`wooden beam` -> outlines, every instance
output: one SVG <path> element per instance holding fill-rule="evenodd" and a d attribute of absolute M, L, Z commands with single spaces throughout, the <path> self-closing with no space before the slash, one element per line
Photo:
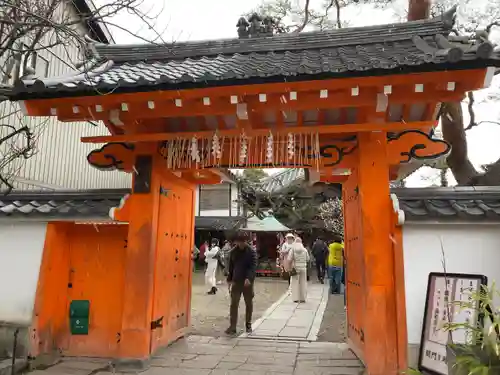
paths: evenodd
<path fill-rule="evenodd" d="M 283 150 L 271 163 L 266 157 L 267 144 L 265 136 L 247 138 L 247 158 L 243 161 L 239 161 L 238 154 L 245 141 L 236 136 L 231 138 L 226 136 L 221 142 L 221 158 L 216 160 L 212 156 L 209 148 L 204 147 L 211 138 L 198 138 L 198 146 L 200 150 L 200 160 L 194 161 L 189 155 L 192 142 L 182 142 L 174 144 L 165 144 L 160 147 L 160 154 L 168 168 L 179 171 L 200 170 L 222 168 L 288 167 L 293 168 L 314 167 L 331 171 L 330 173 L 348 170 L 356 166 L 356 156 L 358 148 L 358 138 L 366 133 L 378 134 L 384 131 L 370 131 L 355 134 L 344 133 L 340 135 L 326 134 L 319 137 L 319 150 L 313 152 L 308 145 L 303 143 L 297 145 L 295 156 L 290 159 L 283 155 Z M 450 148 L 446 142 L 430 138 L 428 133 L 413 129 L 396 132 L 386 139 L 387 145 L 387 158 L 390 166 L 409 162 L 413 159 L 420 160 L 428 160 L 446 156 Z M 134 157 L 138 148 L 142 148 L 146 154 L 156 154 L 158 149 L 158 142 L 144 142 L 134 145 L 127 143 L 113 142 L 91 152 L 87 158 L 88 162 L 96 168 L 107 170 L 132 170 Z M 280 149 L 280 142 L 286 138 L 286 133 L 282 132 L 275 135 L 273 144 L 276 151 Z"/>
<path fill-rule="evenodd" d="M 219 130 L 223 130 L 227 128 L 227 126 L 223 116 L 217 115 L 219 116 L 216 116 L 218 128 Z"/>
<path fill-rule="evenodd" d="M 297 125 L 298 127 L 302 127 L 303 125 L 303 121 L 304 117 L 303 115 L 303 111 L 299 111 L 295 112 L 297 113 Z"/>
<path fill-rule="evenodd" d="M 333 134 L 363 132 L 380 131 L 402 131 L 408 129 L 418 129 L 431 127 L 437 125 L 437 121 L 424 121 L 420 122 L 405 123 L 399 122 L 374 124 L 369 123 L 338 125 L 308 126 L 310 127 L 291 127 L 273 130 L 273 133 L 290 133 L 301 134 L 308 133 Z M 83 137 L 80 140 L 85 143 L 129 142 L 127 143 L 164 141 L 179 138 L 187 138 L 196 137 L 200 138 L 213 136 L 214 131 L 200 131 L 198 132 L 162 133 L 150 134 L 123 135 L 111 136 Z M 247 136 L 264 136 L 268 134 L 271 129 L 253 129 L 248 131 Z M 219 136 L 237 136 L 241 134 L 241 130 L 235 129 L 233 130 L 227 130 L 219 131 Z"/>
<path fill-rule="evenodd" d="M 279 110 L 278 112 L 277 110 L 275 114 L 276 118 L 276 128 L 280 129 L 284 129 L 285 128 L 284 117 L 283 111 Z"/>
<path fill-rule="evenodd" d="M 253 97 L 249 98 L 247 103 L 250 119 L 253 115 L 269 111 L 300 111 L 314 109 L 322 109 L 373 106 L 377 103 L 377 91 L 368 89 L 356 96 L 350 96 L 345 92 L 330 93 L 327 98 L 319 99 L 316 93 L 304 94 L 302 100 L 283 102 L 270 100 L 264 103 L 254 101 Z M 184 106 L 180 108 L 169 102 L 162 102 L 153 110 L 147 110 L 145 101 L 128 105 L 128 111 L 119 113 L 121 120 L 125 123 L 141 119 L 176 117 L 193 117 L 204 116 L 237 115 L 237 107 L 229 103 L 207 107 L 197 103 L 184 102 Z M 459 100 L 463 97 L 463 93 L 428 89 L 425 93 L 407 92 L 397 96 L 391 96 L 388 103 L 407 103 L 430 100 L 435 102 L 437 97 L 442 102 Z M 110 112 L 119 108 L 110 107 L 99 113 L 95 113 L 88 107 L 78 106 L 79 112 L 75 113 L 63 108 L 58 109 L 58 119 L 63 122 L 85 120 L 97 121 L 109 119 Z"/>
<path fill-rule="evenodd" d="M 347 122 L 347 108 L 339 108 L 339 124 L 342 125 L 346 124 Z M 363 112 L 360 108 L 358 111 L 358 119 L 362 119 L 363 118 L 363 120 L 360 120 L 358 121 L 365 122 L 365 120 L 363 116 L 362 118 L 361 116 L 364 111 Z"/>
<path fill-rule="evenodd" d="M 326 110 L 322 109 L 321 108 L 318 112 L 318 124 L 322 124 L 326 123 Z"/>
<path fill-rule="evenodd" d="M 77 118 L 101 118 L 104 113 L 112 109 L 121 109 L 124 103 L 133 112 L 139 113 L 146 117 L 151 116 L 155 113 L 173 112 L 173 116 L 179 116 L 188 108 L 184 104 L 191 101 L 196 108 L 204 113 L 217 114 L 213 109 L 220 105 L 236 107 L 236 104 L 231 102 L 231 97 L 237 97 L 240 102 L 249 97 L 257 97 L 264 92 L 270 99 L 266 102 L 256 101 L 262 106 L 268 104 L 274 94 L 279 95 L 286 95 L 294 93 L 294 100 L 288 100 L 283 105 L 287 108 L 295 108 L 294 103 L 299 103 L 309 94 L 314 96 L 322 90 L 329 91 L 328 99 L 336 92 L 347 90 L 351 91 L 354 86 L 359 90 L 359 96 L 351 97 L 355 99 L 362 97 L 364 91 L 375 89 L 378 93 L 383 91 L 385 86 L 391 85 L 393 90 L 392 97 L 399 101 L 398 86 L 413 86 L 417 84 L 422 84 L 426 87 L 436 85 L 441 87 L 443 82 L 455 82 L 455 92 L 465 92 L 482 87 L 486 69 L 469 70 L 464 76 L 463 71 L 446 71 L 442 72 L 393 75 L 387 76 L 363 77 L 314 81 L 275 83 L 200 89 L 141 92 L 126 94 L 118 94 L 60 98 L 28 100 L 24 102 L 28 115 L 35 116 L 47 116 L 57 114 L 62 120 L 73 121 L 76 115 L 81 112 L 86 116 Z M 76 107 L 83 110 L 76 113 L 67 110 Z M 210 98 L 210 106 L 202 100 L 206 97 Z M 444 101 L 444 97 L 436 97 L 435 100 Z M 429 97 L 428 93 L 424 92 L 425 97 Z M 66 113 L 58 113 L 65 110 L 66 109 Z M 99 105 L 99 111 L 95 110 Z"/>

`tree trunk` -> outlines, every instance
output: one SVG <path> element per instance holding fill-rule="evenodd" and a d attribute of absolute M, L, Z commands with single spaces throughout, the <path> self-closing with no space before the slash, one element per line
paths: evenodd
<path fill-rule="evenodd" d="M 482 174 L 478 172 L 469 159 L 466 134 L 463 118 L 463 114 L 461 102 L 450 103 L 442 103 L 441 114 L 441 120 L 443 137 L 452 147 L 450 155 L 447 159 L 447 163 L 456 180 L 458 185 L 500 185 L 500 159 L 490 167 L 486 173 Z M 431 0 L 409 0 L 408 20 L 411 21 L 428 18 L 430 13 Z"/>
<path fill-rule="evenodd" d="M 447 163 L 459 185 L 468 185 L 472 179 L 476 177 L 478 173 L 468 158 L 468 150 L 465 130 L 463 120 L 463 110 L 460 102 L 442 103 L 441 114 L 441 120 L 443 137 L 451 146 L 451 152 L 447 159 Z"/>
<path fill-rule="evenodd" d="M 431 0 L 409 0 L 408 21 L 412 21 L 424 19 L 428 18 L 430 14 Z"/>

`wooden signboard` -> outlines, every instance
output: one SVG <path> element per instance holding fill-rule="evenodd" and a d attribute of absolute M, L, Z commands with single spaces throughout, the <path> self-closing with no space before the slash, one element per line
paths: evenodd
<path fill-rule="evenodd" d="M 420 371 L 436 375 L 448 375 L 447 348 L 448 343 L 462 344 L 469 341 L 467 331 L 462 329 L 449 332 L 444 329 L 445 324 L 449 322 L 455 323 L 478 322 L 479 318 L 477 306 L 473 304 L 471 308 L 464 308 L 458 305 L 459 301 L 472 301 L 472 295 L 478 292 L 482 285 L 487 285 L 487 277 L 483 275 L 465 274 L 459 274 L 429 273 L 422 331 L 420 353 L 418 366 Z"/>

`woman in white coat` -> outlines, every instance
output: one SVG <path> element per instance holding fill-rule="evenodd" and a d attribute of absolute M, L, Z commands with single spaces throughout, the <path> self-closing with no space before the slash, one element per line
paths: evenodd
<path fill-rule="evenodd" d="M 205 273 L 205 284 L 211 288 L 206 294 L 216 294 L 217 290 L 216 283 L 216 272 L 217 272 L 219 252 L 220 252 L 219 243 L 218 239 L 212 239 L 210 248 L 205 253 L 205 262 L 207 263 L 207 267 Z"/>
<path fill-rule="evenodd" d="M 292 300 L 297 303 L 303 303 L 306 301 L 307 289 L 307 271 L 309 259 L 309 254 L 307 250 L 303 245 L 302 240 L 298 237 L 296 237 L 294 245 L 288 254 L 288 264 L 293 273 L 293 268 L 297 273 L 291 277 L 291 282 Z"/>

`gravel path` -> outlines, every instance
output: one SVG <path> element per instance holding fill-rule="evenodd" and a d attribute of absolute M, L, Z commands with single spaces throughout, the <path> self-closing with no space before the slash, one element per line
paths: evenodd
<path fill-rule="evenodd" d="M 219 285 L 219 291 L 215 296 L 206 294 L 207 288 L 204 284 L 204 275 L 200 272 L 196 272 L 193 276 L 192 305 L 192 329 L 191 334 L 195 335 L 210 336 L 215 337 L 223 335 L 229 324 L 229 304 L 230 300 L 226 283 Z M 275 301 L 279 299 L 288 288 L 288 283 L 282 280 L 273 278 L 256 278 L 253 321 L 257 320 Z M 244 325 L 244 302 L 242 297 L 240 304 L 238 326 L 241 331 Z"/>
<path fill-rule="evenodd" d="M 324 314 L 323 319 L 318 335 L 318 341 L 327 342 L 346 342 L 346 316 L 344 308 L 344 295 L 329 295 L 327 306 Z"/>

